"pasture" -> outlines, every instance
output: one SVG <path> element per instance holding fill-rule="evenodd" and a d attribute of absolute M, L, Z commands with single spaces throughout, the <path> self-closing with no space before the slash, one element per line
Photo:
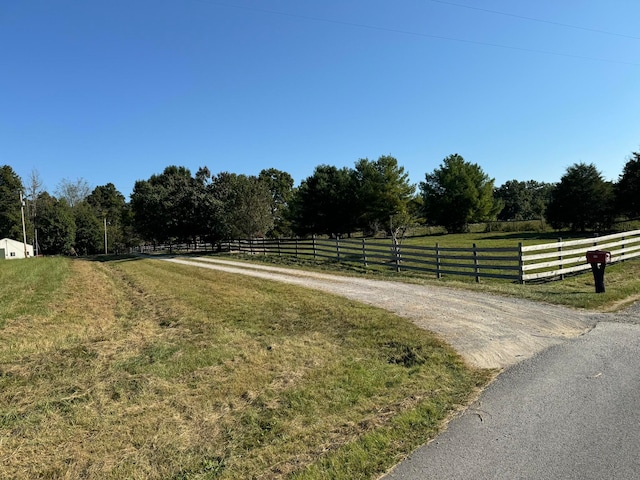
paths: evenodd
<path fill-rule="evenodd" d="M 437 433 L 449 416 L 469 402 L 496 372 L 474 370 L 465 365 L 457 354 L 430 334 L 387 312 L 316 291 L 148 259 L 105 259 L 97 261 L 46 258 L 0 263 L 0 428 L 0 478 L 177 479 L 225 479 L 252 478 L 341 479 L 374 478 Z"/>

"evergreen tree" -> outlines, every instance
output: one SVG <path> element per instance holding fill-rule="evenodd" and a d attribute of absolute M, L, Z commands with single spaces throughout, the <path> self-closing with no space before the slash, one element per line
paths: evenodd
<path fill-rule="evenodd" d="M 613 201 L 614 197 L 612 184 L 603 180 L 602 175 L 593 164 L 578 163 L 568 167 L 559 184 L 554 187 L 551 194 L 551 199 L 546 212 L 547 219 L 554 228 L 559 229 L 567 228 L 572 230 L 583 231 L 590 229 L 605 229 L 610 227 L 614 217 Z"/>
<path fill-rule="evenodd" d="M 420 184 L 424 205 L 424 211 L 427 222 L 444 226 L 449 232 L 458 233 L 466 230 L 470 222 L 488 221 L 494 219 L 502 205 L 493 198 L 494 180 L 489 178 L 478 165 L 467 162 L 459 154 L 453 154 L 444 159 L 441 167 L 426 175 L 426 180 Z"/>

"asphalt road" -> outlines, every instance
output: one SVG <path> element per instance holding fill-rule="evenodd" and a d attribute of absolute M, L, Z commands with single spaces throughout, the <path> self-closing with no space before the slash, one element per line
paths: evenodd
<path fill-rule="evenodd" d="M 419 449 L 386 476 L 384 480 L 547 479 L 640 479 L 640 304 L 621 315 L 606 315 L 593 330 L 582 336 L 567 340 L 507 369 L 495 380 L 472 406 L 449 424 L 448 429 L 429 444 Z"/>

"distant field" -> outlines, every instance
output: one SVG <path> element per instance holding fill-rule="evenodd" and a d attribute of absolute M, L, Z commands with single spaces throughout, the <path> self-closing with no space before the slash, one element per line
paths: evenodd
<path fill-rule="evenodd" d="M 453 351 L 410 323 L 386 312 L 315 291 L 152 260 L 125 259 L 96 262 L 56 258 L 0 263 L 0 336 L 0 426 L 0 478 L 177 479 L 227 479 L 250 478 L 358 479 L 374 478 L 436 433 L 443 421 L 487 382 L 493 373 L 468 369 Z"/>
<path fill-rule="evenodd" d="M 438 243 L 443 247 L 469 248 L 475 243 L 479 247 L 509 247 L 516 246 L 521 242 L 525 245 L 532 245 L 555 242 L 561 237 L 565 240 L 589 237 L 588 232 L 582 235 L 565 233 L 551 232 L 483 232 L 478 232 L 459 234 L 428 234 L 411 236 L 406 238 L 404 242 L 414 245 L 419 245 L 432 246 Z"/>

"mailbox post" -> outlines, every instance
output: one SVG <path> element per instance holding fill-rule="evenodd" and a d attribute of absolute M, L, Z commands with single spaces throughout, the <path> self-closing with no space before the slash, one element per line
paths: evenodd
<path fill-rule="evenodd" d="M 606 263 L 610 262 L 611 258 L 610 251 L 595 250 L 593 251 L 587 251 L 586 256 L 587 262 L 591 264 L 591 266 L 594 278 L 596 293 L 605 293 L 604 276 Z"/>

